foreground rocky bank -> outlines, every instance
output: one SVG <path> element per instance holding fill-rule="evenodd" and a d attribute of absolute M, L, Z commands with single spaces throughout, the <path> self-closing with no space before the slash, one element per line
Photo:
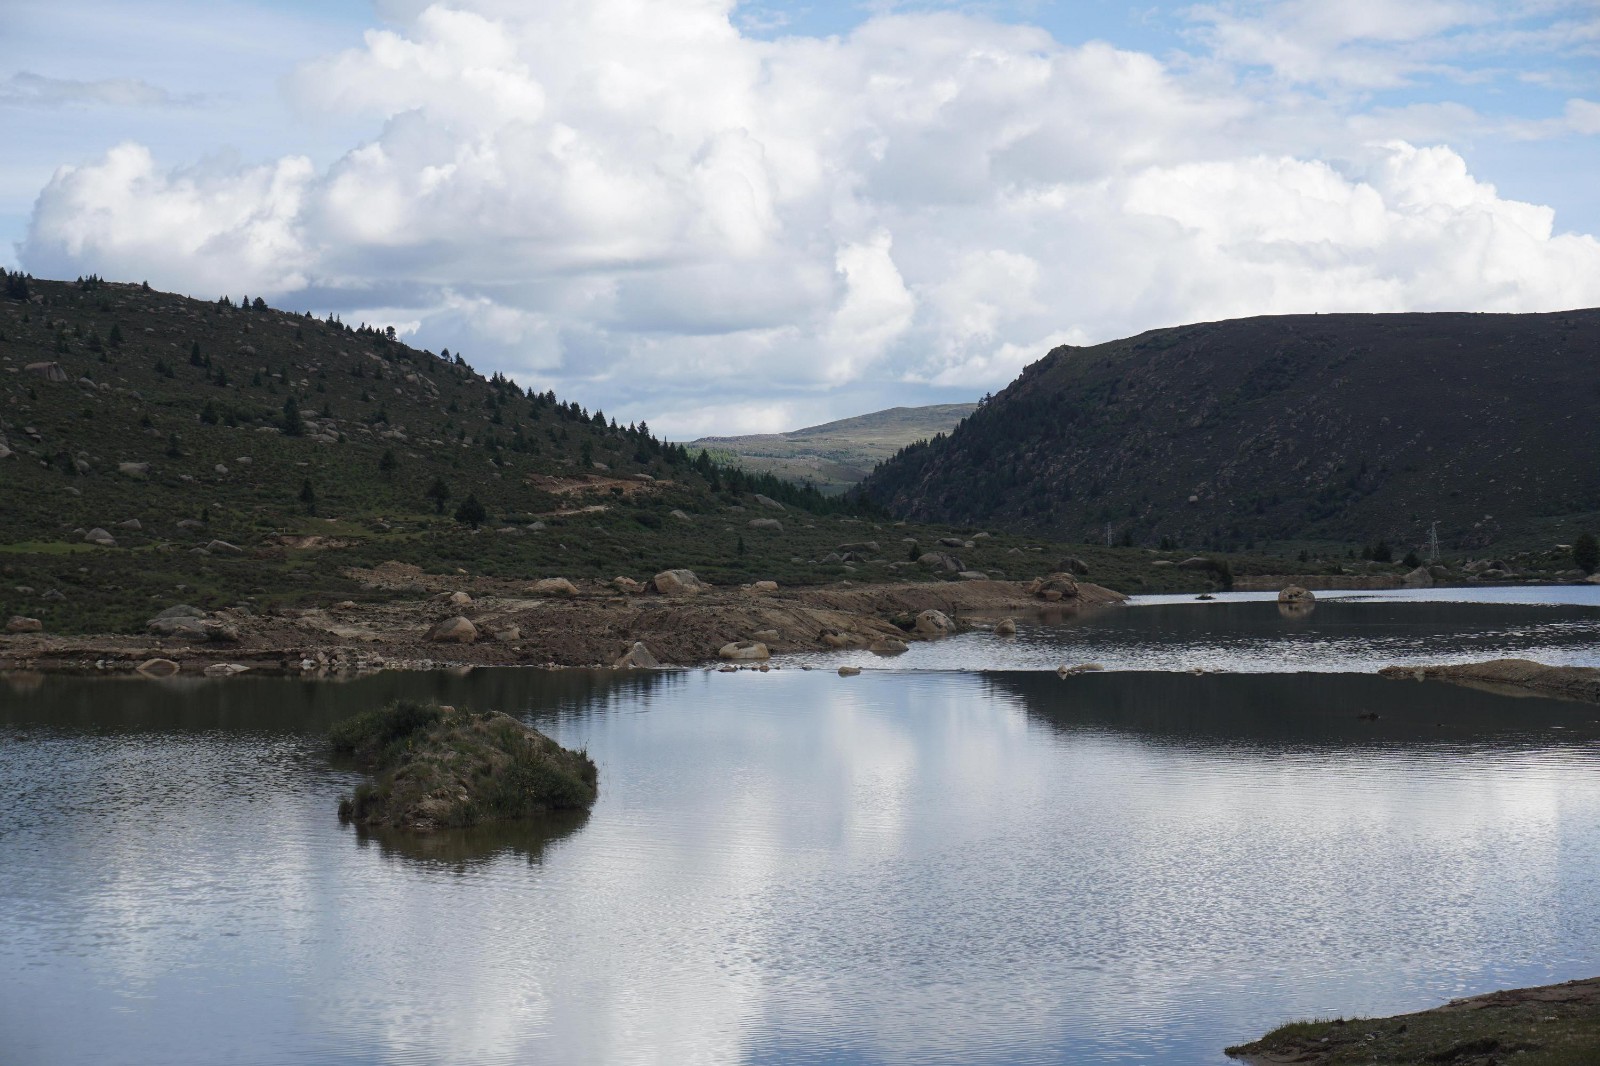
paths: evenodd
<path fill-rule="evenodd" d="M 597 769 L 586 753 L 567 750 L 540 732 L 503 713 L 462 711 L 451 707 L 401 701 L 338 723 L 329 735 L 334 753 L 359 760 L 371 768 L 375 779 L 358 787 L 340 806 L 340 818 L 370 828 L 394 828 L 421 831 L 524 818 L 557 811 L 588 809 L 597 797 Z"/>
<path fill-rule="evenodd" d="M 1437 680 L 1513 694 L 1535 695 L 1600 704 L 1600 669 L 1589 667 L 1551 666 L 1524 659 L 1501 659 L 1480 663 L 1414 667 L 1406 666 L 1389 666 L 1380 671 L 1381 676 L 1399 680 Z"/>
<path fill-rule="evenodd" d="M 1484 1066 L 1511 1061 L 1523 1066 L 1573 1066 L 1600 1062 L 1600 978 L 1553 985 L 1496 992 L 1464 999 L 1418 1013 L 1384 1018 L 1292 1023 L 1250 1043 L 1227 1048 L 1225 1054 L 1256 1066 L 1284 1063 L 1327 1066 L 1379 1063 L 1394 1066 L 1448 1063 L 1457 1066 Z"/>
<path fill-rule="evenodd" d="M 374 595 L 374 602 L 347 601 L 321 608 L 255 614 L 239 608 L 211 612 L 174 604 L 153 616 L 144 635 L 59 636 L 20 628 L 0 638 L 0 669 L 48 672 L 134 672 L 156 677 L 253 672 L 318 674 L 375 669 L 429 669 L 453 666 L 645 667 L 710 662 L 728 645 L 759 644 L 772 653 L 840 648 L 903 648 L 905 642 L 939 637 L 977 621 L 1039 613 L 1064 614 L 1120 604 L 1122 594 L 1060 573 L 1027 581 L 974 580 L 784 589 L 769 581 L 736 587 L 709 586 L 687 570 L 664 571 L 650 581 L 574 582 L 561 577 L 533 581 L 426 574 L 415 566 L 392 563 L 348 572 Z M 918 624 L 918 617 L 933 610 L 953 621 L 949 629 Z"/>

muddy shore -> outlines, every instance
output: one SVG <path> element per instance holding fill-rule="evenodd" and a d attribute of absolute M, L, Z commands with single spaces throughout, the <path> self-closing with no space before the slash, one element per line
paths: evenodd
<path fill-rule="evenodd" d="M 731 642 L 761 640 L 773 653 L 871 646 L 888 638 L 909 641 L 925 638 L 905 627 L 922 610 L 940 610 L 963 629 L 1009 616 L 1060 615 L 1121 604 L 1122 594 L 1084 582 L 1063 597 L 1046 599 L 1026 582 L 993 580 L 882 585 L 838 585 L 773 590 L 756 587 L 708 587 L 694 594 L 668 595 L 586 582 L 574 583 L 571 594 L 538 595 L 528 581 L 425 574 L 413 567 L 390 565 L 349 574 L 388 599 L 381 602 L 346 602 L 325 608 L 256 614 L 235 607 L 206 614 L 214 638 L 119 634 L 76 636 L 25 633 L 0 636 L 0 670 L 48 673 L 125 673 L 152 659 L 170 660 L 186 676 L 233 664 L 260 673 L 320 674 L 382 669 L 428 669 L 457 666 L 610 667 L 640 641 L 660 664 L 685 666 L 717 660 L 719 649 Z M 430 636 L 441 622 L 460 616 L 470 621 L 478 636 L 469 642 L 438 641 Z"/>

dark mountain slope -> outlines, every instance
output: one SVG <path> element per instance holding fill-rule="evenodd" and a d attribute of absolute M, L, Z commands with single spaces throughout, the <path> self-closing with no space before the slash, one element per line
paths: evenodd
<path fill-rule="evenodd" d="M 1073 539 L 1099 539 L 1109 523 L 1118 538 L 1226 547 L 1272 538 L 1422 543 L 1433 520 L 1445 545 L 1466 549 L 1561 528 L 1560 518 L 1600 511 L 1600 310 L 1533 315 L 1443 313 L 1264 317 L 1159 330 L 1093 347 L 1054 349 L 944 438 L 908 447 L 867 478 L 860 491 L 898 516 L 920 520 L 992 524 Z"/>

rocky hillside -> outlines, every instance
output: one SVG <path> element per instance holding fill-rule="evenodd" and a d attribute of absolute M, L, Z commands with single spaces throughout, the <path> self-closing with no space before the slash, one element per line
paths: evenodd
<path fill-rule="evenodd" d="M 1600 310 L 1531 315 L 1449 313 L 1263 317 L 1158 330 L 1098 346 L 1055 348 L 947 436 L 907 447 L 863 482 L 862 495 L 901 517 L 1028 530 L 1068 540 L 1102 539 L 1108 526 L 1120 542 L 1150 546 L 1171 542 L 1223 549 L 1296 539 L 1421 546 L 1435 520 L 1444 549 L 1469 551 L 1508 541 L 1568 539 L 1600 512 L 1600 418 Z"/>
<path fill-rule="evenodd" d="M 793 481 L 817 486 L 824 494 L 837 494 L 860 482 L 873 468 L 906 446 L 948 432 L 978 407 L 973 403 L 893 408 L 779 434 L 700 438 L 689 445 L 691 451 L 708 450 L 713 456 L 751 472 L 768 473 Z"/>

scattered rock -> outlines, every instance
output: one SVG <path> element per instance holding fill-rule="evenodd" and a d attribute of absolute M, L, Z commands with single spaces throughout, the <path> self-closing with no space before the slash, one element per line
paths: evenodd
<path fill-rule="evenodd" d="M 997 623 L 994 628 L 995 634 L 1001 636 L 1015 636 L 1017 632 L 1017 626 L 1015 620 L 1010 618 L 1006 618 Z"/>
<path fill-rule="evenodd" d="M 865 541 L 838 545 L 837 550 L 842 553 L 865 555 L 876 555 L 881 553 L 880 543 L 876 541 Z"/>
<path fill-rule="evenodd" d="M 177 520 L 176 525 L 180 530 L 190 531 L 203 528 L 205 524 L 199 520 L 190 518 Z"/>
<path fill-rule="evenodd" d="M 938 539 L 937 544 L 943 547 L 958 548 L 963 548 L 967 546 L 968 542 L 961 538 L 953 537 L 943 537 Z"/>
<path fill-rule="evenodd" d="M 466 618 L 458 615 L 436 624 L 427 636 L 430 641 L 441 643 L 460 643 L 467 644 L 474 643 L 478 638 L 478 631 L 472 622 Z"/>
<path fill-rule="evenodd" d="M 534 595 L 546 597 L 573 598 L 579 594 L 577 587 L 569 580 L 563 577 L 556 577 L 543 579 L 534 583 L 531 590 Z"/>
<path fill-rule="evenodd" d="M 1207 570 L 1212 569 L 1213 565 L 1212 560 L 1202 557 L 1195 556 L 1186 559 L 1176 564 L 1181 568 L 1195 570 Z"/>
<path fill-rule="evenodd" d="M 12 634 L 43 632 L 43 625 L 40 619 L 18 615 L 11 618 L 5 628 L 6 632 Z"/>
<path fill-rule="evenodd" d="M 956 627 L 949 617 L 934 608 L 923 611 L 916 616 L 914 628 L 918 634 L 926 636 L 944 636 L 954 632 Z"/>
<path fill-rule="evenodd" d="M 207 666 L 203 671 L 204 676 L 210 678 L 225 678 L 235 676 L 249 671 L 250 667 L 239 664 L 229 663 L 220 663 Z"/>
<path fill-rule="evenodd" d="M 747 526 L 752 529 L 769 530 L 777 532 L 782 532 L 783 528 L 782 524 L 779 520 L 771 518 L 759 518 L 748 521 Z"/>
<path fill-rule="evenodd" d="M 130 519 L 117 524 L 117 528 L 135 531 L 141 531 L 143 527 L 139 519 Z"/>
<path fill-rule="evenodd" d="M 1091 572 L 1089 567 L 1082 559 L 1075 557 L 1066 557 L 1058 563 L 1058 571 L 1067 572 L 1077 576 L 1086 576 Z"/>
<path fill-rule="evenodd" d="M 732 642 L 723 646 L 718 653 L 720 658 L 730 660 L 765 660 L 771 657 L 767 645 L 758 641 L 742 641 Z"/>
<path fill-rule="evenodd" d="M 143 662 L 136 668 L 136 672 L 143 676 L 158 679 L 171 677 L 177 674 L 180 670 L 179 664 L 172 660 L 164 658 L 152 658 Z"/>
<path fill-rule="evenodd" d="M 958 573 L 966 569 L 965 564 L 957 557 L 946 553 L 928 552 L 923 554 L 916 560 L 918 566 L 926 570 Z"/>
<path fill-rule="evenodd" d="M 84 542 L 106 547 L 116 547 L 116 539 L 106 530 L 96 526 L 83 535 Z"/>
<path fill-rule="evenodd" d="M 689 569 L 673 569 L 657 573 L 651 581 L 657 592 L 664 595 L 691 595 L 699 592 L 708 587 Z"/>
<path fill-rule="evenodd" d="M 635 641 L 628 651 L 614 661 L 613 667 L 617 669 L 660 669 L 659 662 L 644 643 Z"/>
<path fill-rule="evenodd" d="M 956 576 L 961 580 L 988 580 L 988 576 L 985 572 L 968 570 L 959 572 Z"/>

